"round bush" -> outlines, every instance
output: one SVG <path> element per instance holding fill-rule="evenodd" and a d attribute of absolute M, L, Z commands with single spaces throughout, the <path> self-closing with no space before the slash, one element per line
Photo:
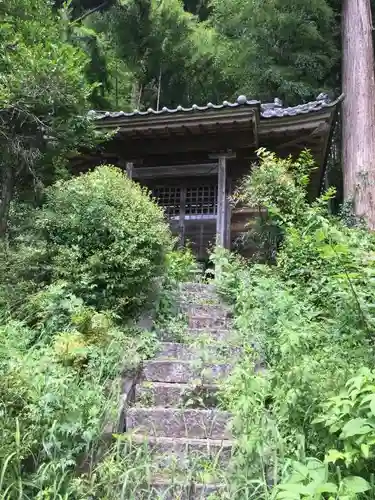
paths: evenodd
<path fill-rule="evenodd" d="M 47 191 L 47 200 L 38 217 L 38 226 L 46 242 L 50 258 L 52 279 L 62 279 L 68 283 L 73 293 L 83 298 L 85 302 L 101 310 L 110 309 L 122 317 L 132 314 L 144 307 L 155 279 L 163 275 L 165 268 L 165 256 L 172 246 L 172 238 L 162 210 L 152 200 L 148 191 L 130 180 L 117 168 L 110 166 L 102 166 L 87 174 L 65 181 L 58 182 Z"/>

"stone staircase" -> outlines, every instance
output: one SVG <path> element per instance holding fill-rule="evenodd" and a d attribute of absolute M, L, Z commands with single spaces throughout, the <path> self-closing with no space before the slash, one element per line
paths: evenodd
<path fill-rule="evenodd" d="M 220 471 L 228 464 L 232 450 L 231 436 L 228 427 L 230 414 L 218 408 L 217 391 L 218 383 L 229 374 L 237 351 L 235 347 L 231 347 L 231 327 L 230 310 L 221 303 L 212 285 L 189 283 L 181 287 L 181 309 L 186 313 L 188 325 L 184 333 L 183 342 L 175 342 L 172 335 L 161 343 L 157 356 L 144 364 L 142 376 L 135 388 L 135 404 L 126 411 L 126 430 L 134 444 L 146 446 L 153 465 L 153 471 L 148 480 L 147 495 L 138 497 L 170 500 L 205 499 L 223 489 Z"/>

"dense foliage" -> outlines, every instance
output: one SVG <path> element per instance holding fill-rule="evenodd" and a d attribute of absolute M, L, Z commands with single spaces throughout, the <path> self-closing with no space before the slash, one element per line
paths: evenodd
<path fill-rule="evenodd" d="M 11 230 L 6 252 L 1 253 L 3 271 L 0 277 L 0 380 L 0 410 L 2 430 L 0 453 L 0 494 L 6 498 L 57 498 L 52 495 L 77 495 L 76 468 L 89 463 L 99 452 L 105 425 L 118 419 L 118 401 L 122 383 L 117 378 L 136 369 L 143 358 L 151 355 L 156 345 L 154 334 L 135 328 L 132 316 L 156 305 L 161 283 L 169 283 L 169 290 L 193 262 L 188 253 L 184 256 L 172 251 L 173 242 L 162 212 L 146 191 L 113 167 L 104 166 L 92 172 L 70 180 L 57 182 L 46 191 L 42 208 L 26 210 L 19 206 L 12 211 Z M 154 305 L 147 301 L 152 294 Z"/>
<path fill-rule="evenodd" d="M 90 78 L 101 85 L 101 92 L 95 91 L 93 105 L 112 107 L 157 107 L 219 101 L 232 98 L 242 93 L 252 97 L 270 100 L 277 96 L 291 103 L 316 97 L 323 90 L 336 92 L 339 86 L 339 49 L 340 39 L 339 4 L 328 0 L 300 1 L 296 0 L 263 2 L 256 0 L 237 2 L 217 0 L 207 1 L 149 0 L 112 1 L 101 4 L 79 0 L 72 2 L 72 18 L 84 18 L 79 23 L 80 29 L 89 29 L 91 40 L 88 52 L 90 59 Z"/>
<path fill-rule="evenodd" d="M 90 173 L 70 180 L 58 182 L 46 191 L 44 206 L 28 215 L 28 225 L 22 224 L 22 230 L 18 232 L 14 229 L 12 243 L 8 249 L 0 255 L 4 271 L 0 288 L 0 300 L 8 310 L 18 310 L 18 315 L 26 308 L 27 316 L 27 295 L 62 279 L 68 290 L 99 310 L 110 310 L 119 317 L 125 318 L 142 310 L 155 290 L 155 279 L 163 275 L 166 265 L 166 254 L 172 245 L 172 239 L 162 211 L 151 199 L 147 191 L 131 181 L 119 170 L 113 167 L 103 166 Z"/>
<path fill-rule="evenodd" d="M 267 100 L 276 96 L 289 103 L 298 103 L 307 98 L 315 98 L 320 91 L 336 89 L 338 82 L 335 72 L 339 56 L 337 41 L 339 30 L 334 11 L 327 1 L 291 1 L 273 0 L 265 2 L 229 0 L 214 0 L 212 13 L 213 21 L 220 34 L 223 45 L 228 52 L 228 73 L 237 83 L 237 91 L 258 99 Z"/>
<path fill-rule="evenodd" d="M 131 498 L 135 470 L 130 453 L 117 454 L 122 440 L 86 475 L 78 474 L 100 451 L 103 427 L 114 414 L 120 388 L 114 379 L 124 370 L 130 371 L 154 351 L 156 335 L 134 328 L 132 321 L 153 300 L 160 328 L 176 314 L 174 301 L 177 283 L 194 278 L 197 268 L 191 251 L 172 251 L 173 243 L 162 213 L 147 193 L 109 165 L 70 180 L 66 167 L 70 156 L 104 138 L 95 133 L 87 112 L 91 107 L 103 109 L 157 108 L 234 99 L 240 93 L 267 101 L 280 96 L 288 105 L 314 98 L 322 91 L 336 93 L 340 86 L 340 3 L 336 0 L 211 0 L 55 0 L 0 0 L 0 378 L 0 496 L 7 498 Z M 233 427 L 238 446 L 228 478 L 236 498 L 273 499 L 374 499 L 375 368 L 372 332 L 374 325 L 374 239 L 358 221 L 346 216 L 351 227 L 326 212 L 331 190 L 312 205 L 306 203 L 306 188 L 312 163 L 307 153 L 294 162 L 261 150 L 261 166 L 244 180 L 236 196 L 242 204 L 265 207 L 268 212 L 249 239 L 257 238 L 258 249 L 271 263 L 261 265 L 218 250 L 213 258 L 221 272 L 216 276 L 222 293 L 234 303 L 244 355 L 224 390 L 223 402 L 234 415 Z M 261 374 L 253 370 L 257 354 L 263 357 L 268 370 Z M 146 470 L 140 468 L 137 478 L 143 482 Z"/>
<path fill-rule="evenodd" d="M 10 202 L 16 196 L 27 199 L 34 198 L 43 184 L 52 182 L 61 176 L 66 163 L 66 156 L 80 145 L 91 145 L 94 140 L 92 128 L 86 116 L 91 88 L 87 81 L 83 70 L 87 62 L 87 58 L 82 50 L 66 42 L 66 32 L 68 28 L 62 17 L 54 14 L 49 3 L 42 0 L 25 1 L 21 0 L 12 0 L 0 5 L 2 29 L 0 36 L 0 144 L 1 180 L 0 233 L 2 237 L 6 229 Z"/>
<path fill-rule="evenodd" d="M 61 279 L 69 283 L 73 293 L 81 297 L 88 303 L 99 309 L 109 309 L 124 317 L 129 311 L 140 310 L 145 305 L 154 280 L 164 272 L 166 252 L 171 245 L 171 236 L 162 211 L 150 198 L 146 190 L 131 181 L 121 170 L 105 166 L 92 172 L 65 182 L 59 182 L 46 192 L 46 200 L 36 219 L 36 229 L 46 246 L 46 261 L 50 263 L 52 280 Z"/>
<path fill-rule="evenodd" d="M 261 165 L 251 176 L 245 178 L 238 194 L 241 199 L 266 206 L 270 218 L 280 230 L 283 240 L 277 252 L 276 265 L 249 263 L 220 251 L 214 258 L 222 270 L 217 278 L 220 289 L 235 305 L 237 326 L 247 353 L 226 386 L 224 394 L 226 405 L 234 414 L 234 431 L 238 437 L 238 448 L 234 463 L 233 483 L 249 498 L 326 498 L 324 493 L 332 493 L 332 498 L 363 498 L 356 495 L 372 489 L 374 464 L 373 432 L 374 412 L 374 353 L 372 335 L 374 319 L 374 260 L 375 242 L 373 236 L 359 227 L 350 229 L 341 221 L 328 215 L 326 202 L 334 193 L 328 192 L 311 206 L 306 202 L 306 189 L 311 160 L 303 154 L 298 161 L 279 160 L 271 153 L 260 151 Z M 253 371 L 257 352 L 265 363 L 266 373 Z M 268 478 L 277 486 L 270 491 L 261 478 Z"/>
<path fill-rule="evenodd" d="M 1 379 L 0 388 L 2 435 L 0 451 L 1 474 L 0 491 L 7 498 L 48 498 L 48 494 L 59 484 L 62 492 L 65 479 L 73 472 L 76 465 L 89 454 L 93 445 L 100 437 L 107 418 L 115 419 L 119 387 L 114 383 L 105 391 L 106 385 L 118 375 L 125 360 L 128 370 L 137 365 L 137 347 L 127 331 L 116 329 L 108 318 L 86 307 L 79 299 L 69 295 L 63 287 L 54 286 L 44 292 L 43 297 L 35 297 L 35 313 L 42 321 L 41 315 L 48 316 L 38 328 L 43 331 L 43 337 L 35 344 L 36 330 L 15 321 L 10 321 L 0 326 L 1 346 L 0 363 Z M 128 351 L 124 361 L 124 349 Z"/>

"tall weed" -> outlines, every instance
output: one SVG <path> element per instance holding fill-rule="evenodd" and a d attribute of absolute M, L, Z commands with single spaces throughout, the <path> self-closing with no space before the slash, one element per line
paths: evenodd
<path fill-rule="evenodd" d="M 353 450 L 352 438 L 329 427 L 328 422 L 342 411 L 342 393 L 348 380 L 359 375 L 363 366 L 374 369 L 373 324 L 375 318 L 374 273 L 375 237 L 361 227 L 348 227 L 340 220 L 327 213 L 327 200 L 335 194 L 330 190 L 312 204 L 307 201 L 308 178 L 312 163 L 309 155 L 303 154 L 299 160 L 280 160 L 263 149 L 260 153 L 260 166 L 243 181 L 237 196 L 244 202 L 263 206 L 283 237 L 273 264 L 253 264 L 222 250 L 217 251 L 212 257 L 222 271 L 216 275 L 219 290 L 235 304 L 235 322 L 245 345 L 251 344 L 267 368 L 265 372 L 257 371 L 254 353 L 244 355 L 228 381 L 223 394 L 227 408 L 233 412 L 233 431 L 237 439 L 237 450 L 233 465 L 232 481 L 240 488 L 249 489 L 254 479 L 265 478 L 266 489 L 259 498 L 291 499 L 310 498 L 344 498 L 371 498 L 371 450 L 361 462 L 338 460 L 348 447 Z M 370 410 L 364 408 L 365 415 L 372 421 Z M 337 449 L 334 462 L 330 450 Z M 363 439 L 370 451 L 373 445 Z M 357 413 L 352 418 L 365 418 Z M 344 426 L 349 414 L 340 425 Z"/>
<path fill-rule="evenodd" d="M 148 193 L 138 187 L 114 168 L 104 167 L 92 173 L 55 185 L 48 191 L 45 204 L 39 210 L 31 210 L 26 221 L 22 219 L 24 231 L 20 230 L 20 222 L 16 219 L 9 237 L 0 254 L 3 273 L 0 277 L 0 409 L 1 431 L 0 460 L 0 497 L 9 500 L 22 498 L 42 500 L 80 498 L 77 485 L 83 464 L 96 461 L 101 453 L 103 430 L 107 423 L 117 419 L 120 386 L 119 379 L 137 368 L 143 359 L 152 355 L 157 344 L 156 335 L 133 327 L 133 317 L 147 306 L 155 284 L 166 280 L 167 258 L 173 242 L 162 212 L 150 198 Z M 174 266 L 173 274 L 178 280 L 188 264 Z M 175 257 L 183 262 L 190 261 L 187 255 Z"/>

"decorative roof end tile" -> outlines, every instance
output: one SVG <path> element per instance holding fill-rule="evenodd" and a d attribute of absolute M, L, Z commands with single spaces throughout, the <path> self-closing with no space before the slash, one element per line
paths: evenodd
<path fill-rule="evenodd" d="M 281 99 L 276 97 L 275 99 L 274 97 L 274 103 L 275 107 L 282 107 L 283 105 L 283 103 Z"/>
<path fill-rule="evenodd" d="M 247 97 L 244 95 L 240 95 L 239 97 L 238 95 L 237 102 L 239 105 L 243 105 L 247 103 Z"/>
<path fill-rule="evenodd" d="M 315 100 L 327 103 L 331 102 L 331 100 L 328 94 L 324 93 L 320 93 Z"/>

